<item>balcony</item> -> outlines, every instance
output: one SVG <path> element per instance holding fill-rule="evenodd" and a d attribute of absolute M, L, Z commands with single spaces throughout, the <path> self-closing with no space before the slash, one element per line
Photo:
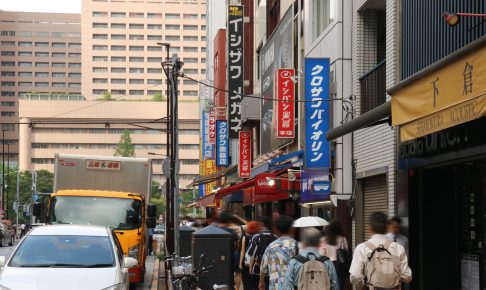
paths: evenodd
<path fill-rule="evenodd" d="M 360 95 L 360 112 L 361 114 L 365 113 L 386 102 L 386 61 L 384 60 L 379 63 L 367 73 L 359 79 L 361 88 Z"/>

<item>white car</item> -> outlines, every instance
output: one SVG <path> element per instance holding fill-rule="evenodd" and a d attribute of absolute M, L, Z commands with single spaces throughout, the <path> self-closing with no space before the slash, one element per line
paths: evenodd
<path fill-rule="evenodd" d="M 130 257 L 124 257 L 120 244 L 109 228 L 96 226 L 70 225 L 50 225 L 35 228 L 28 233 L 18 246 L 8 261 L 4 257 L 0 257 L 0 267 L 3 267 L 0 277 L 0 290 L 6 290 L 10 289 L 63 290 L 67 289 L 78 290 L 125 290 L 129 288 L 128 275 L 128 269 L 137 265 L 137 260 Z"/>

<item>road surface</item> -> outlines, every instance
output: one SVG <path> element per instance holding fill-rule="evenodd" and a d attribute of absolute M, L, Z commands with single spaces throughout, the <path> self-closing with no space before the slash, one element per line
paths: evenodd
<path fill-rule="evenodd" d="M 14 246 L 8 246 L 0 247 L 0 256 L 5 256 L 7 260 L 9 259 L 13 252 L 15 248 L 19 241 L 18 239 L 16 242 L 15 240 Z"/>

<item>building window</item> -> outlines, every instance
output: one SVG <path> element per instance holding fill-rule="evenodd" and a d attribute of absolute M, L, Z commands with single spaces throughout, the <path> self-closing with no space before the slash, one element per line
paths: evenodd
<path fill-rule="evenodd" d="M 57 48 L 64 48 L 66 47 L 66 43 L 54 42 L 52 43 L 52 47 Z"/>
<path fill-rule="evenodd" d="M 107 72 L 108 72 L 108 69 L 105 67 L 93 67 L 92 70 L 94 72 L 100 73 Z"/>
<path fill-rule="evenodd" d="M 57 82 L 53 82 L 52 85 L 54 87 L 66 87 L 66 84 L 64 83 Z"/>
<path fill-rule="evenodd" d="M 39 31 L 35 32 L 36 37 L 49 37 L 49 32 L 46 32 Z"/>
<path fill-rule="evenodd" d="M 144 35 L 136 35 L 130 34 L 129 36 L 129 40 L 144 40 Z"/>
<path fill-rule="evenodd" d="M 130 23 L 129 26 L 130 29 L 144 29 L 144 24 L 136 24 Z"/>
<path fill-rule="evenodd" d="M 81 53 L 69 53 L 68 56 L 70 58 L 81 58 Z"/>
<path fill-rule="evenodd" d="M 81 73 L 70 73 L 68 74 L 69 78 L 81 78 Z"/>
<path fill-rule="evenodd" d="M 42 78 L 44 78 L 49 77 L 49 73 L 47 72 L 36 72 L 35 75 L 35 77 Z"/>
<path fill-rule="evenodd" d="M 131 13 L 133 12 L 129 13 L 129 17 L 132 18 L 144 18 L 144 13 Z"/>
<path fill-rule="evenodd" d="M 35 57 L 49 57 L 49 53 L 47 52 L 35 52 Z"/>
<path fill-rule="evenodd" d="M 206 62 L 206 58 L 201 58 L 201 63 L 205 64 Z"/>
<path fill-rule="evenodd" d="M 144 84 L 144 79 L 129 79 L 129 84 Z"/>
<path fill-rule="evenodd" d="M 13 71 L 2 71 L 1 74 L 1 76 L 15 76 L 15 72 Z"/>
<path fill-rule="evenodd" d="M 132 51 L 144 51 L 144 46 L 129 46 L 129 50 Z"/>
<path fill-rule="evenodd" d="M 15 82 L 11 82 L 3 81 L 0 83 L 1 86 L 13 87 L 15 86 Z M 20 83 L 19 81 L 19 85 L 20 87 Z M 30 85 L 31 87 L 31 82 Z"/>
<path fill-rule="evenodd" d="M 104 56 L 93 56 L 92 59 L 94 62 L 104 62 L 108 61 L 108 57 Z"/>
<path fill-rule="evenodd" d="M 334 21 L 334 14 L 336 5 L 335 4 L 335 0 L 312 0 L 312 20 L 311 24 L 312 30 L 312 41 L 319 37 L 328 25 Z"/>
<path fill-rule="evenodd" d="M 66 57 L 66 53 L 62 53 L 56 52 L 54 53 L 52 53 L 52 57 L 57 58 Z"/>
<path fill-rule="evenodd" d="M 126 80 L 125 79 L 113 78 L 112 80 L 111 78 L 111 83 L 114 84 L 126 84 Z"/>
<path fill-rule="evenodd" d="M 102 95 L 106 92 L 108 91 L 105 89 L 93 89 L 92 92 L 95 95 Z M 91 128 L 90 130 L 92 130 Z M 91 131 L 90 133 L 92 133 Z"/>
<path fill-rule="evenodd" d="M 198 52 L 198 48 L 196 47 L 183 47 L 183 51 L 186 52 Z"/>
<path fill-rule="evenodd" d="M 186 41 L 198 41 L 198 36 L 183 36 L 183 40 Z"/>
<path fill-rule="evenodd" d="M 30 57 L 32 56 L 32 52 L 28 52 L 22 51 L 23 52 L 18 52 L 18 56 L 23 57 Z"/>
<path fill-rule="evenodd" d="M 49 43 L 47 42 L 35 42 L 35 47 L 49 47 Z"/>
<path fill-rule="evenodd" d="M 32 46 L 32 42 L 18 42 L 18 46 L 21 47 L 30 47 Z"/>
<path fill-rule="evenodd" d="M 183 25 L 183 30 L 198 30 L 198 26 L 196 25 Z"/>
<path fill-rule="evenodd" d="M 147 40 L 162 40 L 162 36 L 160 35 L 148 35 L 147 38 Z"/>
<path fill-rule="evenodd" d="M 189 74 L 198 74 L 198 69 L 192 69 L 186 68 L 188 69 L 184 69 L 184 73 Z"/>
<path fill-rule="evenodd" d="M 144 95 L 144 91 L 142 90 L 129 90 L 129 95 Z"/>
<path fill-rule="evenodd" d="M 196 14 L 183 14 L 183 19 L 198 19 L 198 15 Z"/>
<path fill-rule="evenodd" d="M 196 82 L 192 80 L 183 80 L 183 84 L 186 85 L 197 85 L 197 82 Z"/>
<path fill-rule="evenodd" d="M 111 12 L 111 17 L 116 18 L 124 18 L 126 17 L 126 13 L 124 12 Z"/>
<path fill-rule="evenodd" d="M 124 62 L 126 61 L 126 57 L 116 57 L 112 56 L 111 59 L 112 62 Z"/>
<path fill-rule="evenodd" d="M 108 79 L 106 78 L 94 78 L 92 79 L 93 83 L 100 84 L 108 83 Z"/>
<path fill-rule="evenodd" d="M 201 19 L 206 19 L 206 14 L 201 14 Z"/>
<path fill-rule="evenodd" d="M 124 95 L 126 94 L 126 90 L 113 90 L 110 92 L 114 95 Z"/>
<path fill-rule="evenodd" d="M 201 36 L 201 41 L 206 41 L 206 36 Z"/>
<path fill-rule="evenodd" d="M 61 62 L 53 62 L 52 64 L 52 68 L 53 67 L 59 68 L 67 66 L 66 65 L 65 63 Z"/>
<path fill-rule="evenodd" d="M 93 11 L 92 14 L 93 17 L 106 17 L 108 15 L 107 12 L 103 12 Z"/>
<path fill-rule="evenodd" d="M 180 41 L 180 36 L 176 35 L 178 36 L 174 35 L 166 35 L 165 38 L 166 41 Z"/>
<path fill-rule="evenodd" d="M 32 72 L 19 72 L 18 75 L 20 77 L 32 77 Z"/>
<path fill-rule="evenodd" d="M 54 78 L 65 78 L 66 75 L 64 74 L 66 73 L 54 72 L 52 74 L 53 79 Z"/>
<path fill-rule="evenodd" d="M 49 63 L 47 62 L 36 62 L 35 65 L 35 67 L 49 67 Z"/>
<path fill-rule="evenodd" d="M 112 34 L 111 37 L 112 40 L 124 40 L 126 39 L 126 35 L 124 34 Z"/>
<path fill-rule="evenodd" d="M 147 73 L 162 73 L 162 69 L 160 68 L 148 68 L 147 71 Z"/>
<path fill-rule="evenodd" d="M 183 62 L 186 63 L 198 63 L 198 58 L 183 58 Z"/>
<path fill-rule="evenodd" d="M 206 47 L 201 47 L 201 52 L 206 52 Z"/>
<path fill-rule="evenodd" d="M 148 79 L 147 82 L 147 84 L 162 84 L 162 80 L 160 79 Z"/>
<path fill-rule="evenodd" d="M 73 68 L 79 68 L 81 67 L 81 63 L 70 63 L 69 62 L 68 67 Z"/>
<path fill-rule="evenodd" d="M 108 37 L 108 35 L 106 34 L 93 34 L 92 37 L 94 39 L 107 39 Z"/>
<path fill-rule="evenodd" d="M 198 91 L 196 91 L 184 90 L 183 92 L 183 96 L 198 96 Z"/>
<path fill-rule="evenodd" d="M 126 46 L 122 45 L 112 45 L 111 48 L 112 51 L 124 51 L 126 50 Z"/>
<path fill-rule="evenodd" d="M 15 31 L 3 31 L 2 29 L 1 34 L 1 36 L 15 36 Z"/>
<path fill-rule="evenodd" d="M 166 19 L 180 19 L 180 14 L 176 13 L 178 14 L 174 13 L 166 13 L 165 16 Z"/>
<path fill-rule="evenodd" d="M 69 83 L 68 86 L 70 88 L 81 88 L 81 83 Z"/>
<path fill-rule="evenodd" d="M 81 48 L 81 43 L 69 43 L 68 46 L 70 48 Z"/>
<path fill-rule="evenodd" d="M 162 17 L 162 13 L 147 13 L 147 18 L 152 18 L 161 19 Z"/>
<path fill-rule="evenodd" d="M 15 62 L 13 61 L 2 61 L 1 64 L 1 66 L 9 66 L 13 67 L 15 66 Z M 20 63 L 19 64 L 20 66 Z"/>
<path fill-rule="evenodd" d="M 18 66 L 21 67 L 32 67 L 32 62 L 18 62 Z"/>
<path fill-rule="evenodd" d="M 166 30 L 180 30 L 180 25 L 172 25 L 166 24 L 165 26 Z"/>
<path fill-rule="evenodd" d="M 15 102 L 2 101 L 0 104 L 0 106 L 5 107 L 13 107 L 15 106 Z"/>
<path fill-rule="evenodd" d="M 161 30 L 162 28 L 162 24 L 148 24 L 147 27 L 147 29 L 154 30 Z"/>
<path fill-rule="evenodd" d="M 198 160 L 200 159 L 183 159 L 182 162 L 183 165 L 198 165 L 200 161 Z"/>
<path fill-rule="evenodd" d="M 144 68 L 129 68 L 129 72 L 132 73 L 144 73 Z"/>
<path fill-rule="evenodd" d="M 4 97 L 6 96 L 7 97 L 15 97 L 15 92 L 13 91 L 2 91 L 0 95 Z"/>
<path fill-rule="evenodd" d="M 206 25 L 201 25 L 201 30 L 204 30 L 202 31 L 206 30 Z"/>
<path fill-rule="evenodd" d="M 114 29 L 124 29 L 126 28 L 126 24 L 124 23 L 111 23 L 111 28 Z"/>
<path fill-rule="evenodd" d="M 144 57 L 130 57 L 129 60 L 129 62 L 144 62 Z"/>
<path fill-rule="evenodd" d="M 201 69 L 201 74 L 204 74 L 202 75 L 206 74 L 206 69 Z"/>
<path fill-rule="evenodd" d="M 93 23 L 92 26 L 94 28 L 108 28 L 108 24 L 106 23 Z"/>
<path fill-rule="evenodd" d="M 171 53 L 178 52 L 180 52 L 180 47 L 176 46 L 171 46 L 169 50 Z"/>
<path fill-rule="evenodd" d="M 162 46 L 148 46 L 147 49 L 147 51 L 162 51 Z"/>
<path fill-rule="evenodd" d="M 112 67 L 111 70 L 112 73 L 124 73 L 126 72 L 126 68 L 124 67 Z"/>
<path fill-rule="evenodd" d="M 147 62 L 162 62 L 162 57 L 148 57 L 147 60 Z"/>
<path fill-rule="evenodd" d="M 99 50 L 97 51 L 102 50 L 107 50 L 108 48 L 108 46 L 106 45 L 94 45 L 92 46 L 93 50 Z"/>
<path fill-rule="evenodd" d="M 47 82 L 35 82 L 35 87 L 48 87 L 49 85 L 49 83 Z M 29 83 L 30 85 L 31 87 L 31 83 Z"/>

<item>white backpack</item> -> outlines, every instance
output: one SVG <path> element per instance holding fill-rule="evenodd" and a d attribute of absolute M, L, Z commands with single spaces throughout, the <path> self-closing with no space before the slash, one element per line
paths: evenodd
<path fill-rule="evenodd" d="M 330 258 L 323 256 L 318 257 L 312 260 L 306 257 L 298 255 L 293 258 L 303 264 L 300 269 L 300 273 L 296 289 L 301 290 L 330 290 L 330 278 L 326 268 L 323 263 Z"/>
<path fill-rule="evenodd" d="M 382 289 L 399 289 L 400 285 L 400 261 L 399 257 L 392 255 L 388 249 L 392 243 L 391 241 L 387 241 L 383 244 L 376 246 L 369 241 L 364 244 L 372 251 L 368 257 L 368 261 L 365 267 L 366 280 L 367 286 L 371 289 L 379 288 Z"/>

